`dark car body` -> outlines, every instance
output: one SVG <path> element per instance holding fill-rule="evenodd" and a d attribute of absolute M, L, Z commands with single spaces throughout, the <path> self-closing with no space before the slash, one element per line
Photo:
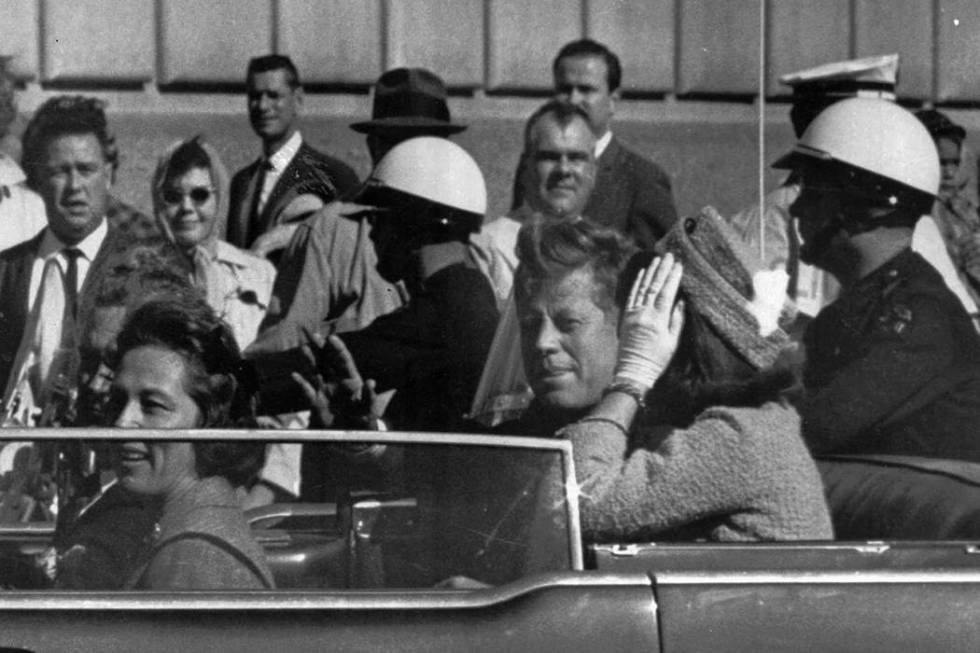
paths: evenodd
<path fill-rule="evenodd" d="M 442 448 L 452 448 L 454 472 L 474 490 L 462 507 L 434 501 L 424 492 L 359 494 L 333 504 L 284 504 L 250 513 L 254 533 L 263 545 L 281 588 L 248 592 L 101 592 L 18 589 L 0 592 L 0 646 L 37 651 L 320 651 L 324 650 L 569 651 L 809 651 L 973 651 L 980 642 L 980 553 L 976 541 L 844 541 L 748 544 L 610 544 L 581 548 L 577 520 L 576 489 L 569 445 L 564 441 L 467 435 L 262 432 L 250 433 L 247 438 L 379 443 L 391 447 L 426 447 L 427 460 Z M 50 524 L 4 525 L 0 541 L 28 556 L 44 546 Z M 494 458 L 519 460 L 517 476 L 493 470 L 483 478 L 467 464 Z M 532 468 L 543 470 L 535 492 L 506 490 L 509 482 Z M 480 558 L 499 543 L 505 547 L 493 569 L 473 563 L 458 551 Z M 510 498 L 501 511 L 478 497 L 493 485 Z M 91 432 L 31 431 L 30 438 L 93 437 Z M 242 438 L 242 432 L 183 432 L 181 438 Z M 514 575 L 492 583 L 478 577 L 513 563 Z M 457 544 L 477 530 L 482 544 L 475 548 Z M 484 517 L 489 527 L 458 527 Z M 419 543 L 427 545 L 424 565 L 418 564 Z M 174 433 L 156 432 L 146 437 L 174 439 Z M 535 497 L 525 511 L 516 497 Z"/>

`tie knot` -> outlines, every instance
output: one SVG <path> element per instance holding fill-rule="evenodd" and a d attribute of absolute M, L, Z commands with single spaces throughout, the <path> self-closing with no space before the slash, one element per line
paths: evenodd
<path fill-rule="evenodd" d="M 82 251 L 75 247 L 67 247 L 62 250 L 63 255 L 65 256 L 68 261 L 74 261 L 83 255 Z"/>

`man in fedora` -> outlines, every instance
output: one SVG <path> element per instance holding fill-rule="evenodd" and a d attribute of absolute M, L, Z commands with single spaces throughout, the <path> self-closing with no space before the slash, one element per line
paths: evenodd
<path fill-rule="evenodd" d="M 369 221 L 349 219 L 366 209 L 361 204 L 335 200 L 300 224 L 282 257 L 268 312 L 257 339 L 249 348 L 248 354 L 288 350 L 303 344 L 303 329 L 319 331 L 324 322 L 331 322 L 329 331 L 340 332 L 362 329 L 379 317 L 395 310 L 408 301 L 405 291 L 382 278 L 376 270 L 377 256 L 369 237 Z M 423 68 L 397 68 L 385 72 L 376 82 L 371 120 L 355 123 L 350 128 L 366 135 L 366 143 L 374 165 L 397 143 L 418 136 L 448 137 L 467 128 L 451 121 L 445 84 L 437 75 Z"/>
<path fill-rule="evenodd" d="M 428 135 L 447 138 L 466 129 L 465 125 L 456 124 L 451 121 L 446 99 L 447 95 L 444 84 L 438 76 L 424 68 L 398 68 L 385 72 L 375 84 L 372 120 L 352 124 L 350 129 L 366 135 L 366 143 L 374 166 L 393 147 L 403 141 L 416 136 Z"/>
<path fill-rule="evenodd" d="M 253 251 L 263 256 L 285 247 L 295 229 L 295 212 L 288 207 L 297 200 L 309 212 L 357 188 L 359 182 L 355 173 L 346 163 L 317 151 L 305 142 L 298 126 L 300 109 L 303 103 L 303 91 L 295 65 L 286 55 L 271 54 L 250 59 L 247 72 L 247 102 L 249 118 L 253 130 L 262 142 L 262 155 L 233 176 L 229 193 L 230 201 L 226 240 L 235 246 Z"/>

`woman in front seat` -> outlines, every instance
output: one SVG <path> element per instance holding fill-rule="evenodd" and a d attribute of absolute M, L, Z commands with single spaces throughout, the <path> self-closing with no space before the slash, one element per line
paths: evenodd
<path fill-rule="evenodd" d="M 236 490 L 254 482 L 266 456 L 262 442 L 134 440 L 122 444 L 120 455 L 121 485 L 134 493 L 157 497 L 163 502 L 162 513 L 141 562 L 125 586 L 129 589 L 171 590 L 178 589 L 251 589 L 272 588 L 273 580 L 260 546 L 255 542 L 244 519 Z M 230 330 L 200 298 L 153 301 L 137 309 L 127 320 L 117 340 L 115 372 L 108 411 L 117 427 L 165 429 L 217 428 L 233 426 L 252 416 L 252 403 L 235 373 L 241 356 Z"/>

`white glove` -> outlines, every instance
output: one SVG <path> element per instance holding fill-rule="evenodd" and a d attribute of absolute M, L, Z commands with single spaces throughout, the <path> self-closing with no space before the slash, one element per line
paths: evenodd
<path fill-rule="evenodd" d="M 631 289 L 620 329 L 619 353 L 614 375 L 614 384 L 630 384 L 645 392 L 652 387 L 669 363 L 677 347 L 683 322 L 683 302 L 675 302 L 682 273 L 682 265 L 668 253 L 662 260 L 658 257 L 653 260 L 648 268 L 640 272 Z"/>

